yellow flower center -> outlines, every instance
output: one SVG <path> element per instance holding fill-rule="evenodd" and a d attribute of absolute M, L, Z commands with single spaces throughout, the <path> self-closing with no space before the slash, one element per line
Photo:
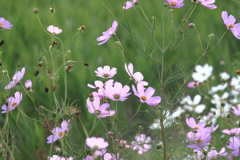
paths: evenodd
<path fill-rule="evenodd" d="M 230 28 L 234 28 L 234 25 L 230 24 L 228 27 Z"/>
<path fill-rule="evenodd" d="M 199 140 L 195 140 L 197 141 L 195 142 L 199 144 L 203 142 L 202 141 L 201 139 L 197 139 Z"/>
<path fill-rule="evenodd" d="M 0 23 L 0 26 L 4 26 L 4 23 Z"/>
<path fill-rule="evenodd" d="M 147 98 L 146 96 L 142 96 L 141 99 L 145 101 Z"/>
<path fill-rule="evenodd" d="M 172 2 L 171 4 L 172 6 L 176 6 L 178 4 L 176 2 Z"/>
<path fill-rule="evenodd" d="M 197 126 L 195 127 L 193 128 L 195 129 L 199 129 L 199 127 Z"/>
<path fill-rule="evenodd" d="M 12 103 L 12 106 L 10 107 L 14 107 L 18 104 L 16 103 Z"/>
<path fill-rule="evenodd" d="M 58 137 L 63 137 L 61 136 L 65 133 L 63 132 L 59 132 Z"/>

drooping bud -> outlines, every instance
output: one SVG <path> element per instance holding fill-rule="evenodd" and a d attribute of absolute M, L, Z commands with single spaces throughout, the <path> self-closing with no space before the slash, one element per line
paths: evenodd
<path fill-rule="evenodd" d="M 39 10 L 39 9 L 34 7 L 33 10 L 34 13 L 37 14 Z"/>
<path fill-rule="evenodd" d="M 54 7 L 51 6 L 49 10 L 51 13 L 54 13 L 55 11 Z"/>
<path fill-rule="evenodd" d="M 188 26 L 190 28 L 194 28 L 195 26 L 195 24 L 193 23 L 189 23 Z"/>

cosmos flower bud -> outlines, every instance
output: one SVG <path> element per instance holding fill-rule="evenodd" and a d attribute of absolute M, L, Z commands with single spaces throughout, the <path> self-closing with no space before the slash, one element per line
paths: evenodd
<path fill-rule="evenodd" d="M 121 42 L 117 41 L 115 43 L 116 46 L 121 46 Z"/>
<path fill-rule="evenodd" d="M 49 10 L 51 13 L 54 13 L 55 11 L 54 7 L 51 6 Z"/>
<path fill-rule="evenodd" d="M 38 64 L 38 66 L 42 67 L 44 63 L 42 62 L 44 61 L 39 61 Z"/>
<path fill-rule="evenodd" d="M 209 38 L 214 38 L 215 35 L 214 34 L 210 34 L 209 36 L 208 34 Z"/>
<path fill-rule="evenodd" d="M 190 28 L 194 28 L 195 26 L 195 24 L 193 23 L 189 23 L 188 26 Z"/>
<path fill-rule="evenodd" d="M 33 11 L 36 15 L 38 13 L 39 9 L 34 7 Z"/>
<path fill-rule="evenodd" d="M 82 25 L 81 28 L 80 26 L 78 30 L 82 33 L 84 32 L 82 31 L 86 29 L 85 25 Z"/>
<path fill-rule="evenodd" d="M 240 70 L 236 70 L 236 72 L 235 70 L 236 74 L 240 75 Z"/>

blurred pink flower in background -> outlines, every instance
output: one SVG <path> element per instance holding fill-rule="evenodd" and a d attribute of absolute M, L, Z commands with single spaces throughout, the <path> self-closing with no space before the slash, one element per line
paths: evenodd
<path fill-rule="evenodd" d="M 138 3 L 138 0 L 134 0 L 132 1 L 128 1 L 125 3 L 125 7 L 124 5 L 123 8 L 124 10 L 132 8 L 132 7 Z"/>
<path fill-rule="evenodd" d="M 47 29 L 50 33 L 55 34 L 60 34 L 62 31 L 62 29 L 59 29 L 59 28 L 52 25 L 51 25 L 47 27 Z"/>
<path fill-rule="evenodd" d="M 59 139 L 63 138 L 64 136 L 68 134 L 69 130 L 68 126 L 70 122 L 70 118 L 68 121 L 63 121 L 61 124 L 61 128 L 57 127 L 52 130 L 53 135 L 48 136 L 47 139 L 48 140 L 47 143 L 52 143 L 58 140 Z"/>
<path fill-rule="evenodd" d="M 5 20 L 5 18 L 1 17 L 0 18 L 0 30 L 1 28 L 8 29 L 12 29 L 10 28 L 14 25 L 11 25 L 9 21 Z"/>
<path fill-rule="evenodd" d="M 103 149 L 107 148 L 109 144 L 107 143 L 109 142 L 103 141 L 105 140 L 101 137 L 89 137 L 91 138 L 87 138 L 86 141 L 86 145 L 92 149 Z"/>
<path fill-rule="evenodd" d="M 184 4 L 183 2 L 182 4 L 183 0 L 166 0 L 166 1 L 171 7 L 175 8 L 179 8 L 183 6 Z"/>
<path fill-rule="evenodd" d="M 23 67 L 21 71 L 19 71 L 16 73 L 14 75 L 12 79 L 14 79 L 4 88 L 6 89 L 10 89 L 17 85 L 19 82 L 23 77 L 25 73 L 25 68 Z"/>
<path fill-rule="evenodd" d="M 215 3 L 215 0 L 197 0 L 198 3 L 203 6 L 210 9 L 215 9 L 218 7 L 212 3 Z"/>
<path fill-rule="evenodd" d="M 234 24 L 236 21 L 235 17 L 231 15 L 228 16 L 228 12 L 227 11 L 223 11 L 222 14 L 222 18 L 224 22 L 224 23 L 227 27 L 227 29 L 231 31 L 234 36 L 238 39 L 240 39 L 240 23 Z"/>
<path fill-rule="evenodd" d="M 22 93 L 19 92 L 15 92 L 14 96 L 16 97 L 12 97 L 8 98 L 7 103 L 6 103 L 2 106 L 2 110 L 4 110 L 0 113 L 5 113 L 15 109 L 20 103 L 22 100 Z"/>
<path fill-rule="evenodd" d="M 96 39 L 98 41 L 103 41 L 97 44 L 100 45 L 101 45 L 107 42 L 110 38 L 112 36 L 115 34 L 118 24 L 118 23 L 115 19 L 112 24 L 112 28 L 111 26 L 107 31 L 101 33 L 104 34 Z"/>
<path fill-rule="evenodd" d="M 142 154 L 142 153 L 146 152 L 151 149 L 151 145 L 149 144 L 151 140 L 151 137 L 148 137 L 144 134 L 140 134 L 139 136 L 135 136 L 135 141 L 132 141 L 132 144 L 131 142 L 133 150 L 137 150 L 138 152 L 138 154 Z"/>

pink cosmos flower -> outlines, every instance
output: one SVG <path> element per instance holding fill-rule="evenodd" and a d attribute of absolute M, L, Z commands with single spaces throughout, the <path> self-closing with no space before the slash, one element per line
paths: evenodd
<path fill-rule="evenodd" d="M 22 71 L 19 71 L 16 73 L 14 75 L 12 79 L 14 79 L 4 88 L 6 89 L 10 89 L 17 85 L 19 82 L 23 77 L 25 73 L 25 68 L 24 67 L 20 70 Z"/>
<path fill-rule="evenodd" d="M 137 72 L 133 73 L 134 67 L 132 63 L 129 63 L 127 66 L 125 62 L 125 69 L 128 74 L 129 75 L 131 80 L 132 80 L 136 83 L 141 83 L 145 86 L 149 85 L 148 84 L 148 82 L 144 81 L 142 81 L 144 77 L 143 76 L 140 72 Z"/>
<path fill-rule="evenodd" d="M 123 158 L 119 159 L 119 155 L 118 153 L 117 157 L 113 154 L 109 153 L 106 153 L 104 156 L 104 160 L 124 160 L 122 159 Z"/>
<path fill-rule="evenodd" d="M 0 113 L 5 113 L 15 109 L 20 103 L 22 100 L 22 93 L 18 92 L 15 92 L 14 97 L 12 97 L 8 98 L 7 103 L 6 103 L 2 106 L 2 110 L 4 110 Z"/>
<path fill-rule="evenodd" d="M 228 16 L 228 12 L 227 11 L 223 11 L 222 14 L 222 18 L 224 22 L 224 23 L 227 27 L 227 29 L 231 31 L 234 36 L 238 39 L 240 39 L 240 23 L 234 24 L 236 21 L 235 17 L 231 15 Z"/>
<path fill-rule="evenodd" d="M 151 149 L 151 145 L 149 144 L 151 140 L 151 137 L 148 137 L 144 134 L 142 134 L 138 136 L 135 136 L 135 141 L 132 141 L 132 144 L 133 150 L 137 150 L 138 152 L 138 154 L 142 154 L 142 153 L 146 152 Z"/>
<path fill-rule="evenodd" d="M 211 139 L 212 138 L 210 133 L 212 132 L 199 132 L 195 133 L 191 132 L 188 132 L 186 141 L 192 144 L 188 145 L 187 146 L 187 147 L 192 148 L 194 148 L 196 150 L 200 150 L 208 148 L 208 145 L 211 143 L 209 142 Z"/>
<path fill-rule="evenodd" d="M 138 0 L 135 0 L 131 1 L 127 1 L 125 4 L 125 6 L 123 6 L 124 11 L 125 10 L 131 8 L 138 3 Z"/>
<path fill-rule="evenodd" d="M 198 3 L 203 6 L 210 9 L 215 9 L 218 7 L 212 3 L 215 3 L 215 0 L 197 0 Z"/>
<path fill-rule="evenodd" d="M 234 156 L 238 157 L 236 156 L 240 156 L 240 148 L 239 150 L 240 146 L 240 137 L 230 137 L 229 141 L 230 141 L 229 145 L 227 147 L 230 149 L 235 150 L 231 152 L 235 155 Z"/>
<path fill-rule="evenodd" d="M 1 17 L 0 18 L 0 30 L 1 28 L 8 29 L 12 29 L 10 28 L 14 25 L 11 25 L 9 21 L 5 20 L 5 18 Z"/>
<path fill-rule="evenodd" d="M 62 31 L 62 29 L 59 29 L 59 28 L 52 25 L 51 25 L 47 27 L 47 29 L 50 33 L 55 34 L 60 34 Z"/>
<path fill-rule="evenodd" d="M 235 106 L 232 107 L 233 111 L 233 112 L 236 116 L 240 116 L 240 104 L 238 104 L 238 108 L 234 107 Z"/>
<path fill-rule="evenodd" d="M 206 124 L 204 123 L 206 122 L 199 122 L 197 125 L 195 119 L 192 117 L 189 118 L 186 118 L 186 121 L 187 125 L 195 130 L 200 130 L 204 128 Z"/>
<path fill-rule="evenodd" d="M 86 141 L 86 145 L 92 149 L 104 149 L 108 147 L 108 142 L 105 142 L 103 138 L 101 137 L 96 137 L 98 138 L 94 137 L 89 137 L 91 138 L 87 138 Z"/>
<path fill-rule="evenodd" d="M 130 87 L 126 85 L 124 86 L 122 86 L 122 84 L 118 82 L 113 83 L 115 84 L 108 83 L 105 87 L 105 92 L 104 90 L 106 97 L 107 97 L 112 100 L 115 101 L 125 101 L 131 93 L 132 92 L 128 93 L 130 89 Z"/>
<path fill-rule="evenodd" d="M 95 69 L 95 73 L 98 74 L 96 76 L 107 79 L 111 78 L 117 73 L 116 69 L 117 70 L 114 66 L 111 70 L 109 66 L 105 66 L 103 67 L 98 67 L 96 71 Z"/>
<path fill-rule="evenodd" d="M 188 88 L 196 88 L 196 87 L 198 84 L 198 82 L 197 82 L 192 81 L 188 83 Z"/>
<path fill-rule="evenodd" d="M 114 110 L 109 110 L 110 104 L 108 103 L 103 103 L 100 107 L 100 98 L 98 97 L 94 97 L 94 101 L 90 101 L 89 97 L 87 100 L 87 105 L 89 113 L 94 114 L 99 118 L 110 116 L 112 116 L 116 113 L 115 112 Z"/>
<path fill-rule="evenodd" d="M 146 103 L 151 106 L 155 106 L 159 104 L 161 101 L 161 97 L 159 96 L 152 97 L 155 91 L 156 90 L 151 87 L 148 87 L 145 92 L 145 89 L 142 83 L 138 83 L 137 86 L 137 91 L 134 85 L 132 85 L 132 88 L 134 92 L 134 96 L 135 95 L 140 98 L 141 103 Z"/>
<path fill-rule="evenodd" d="M 69 130 L 68 126 L 70 122 L 70 118 L 68 121 L 63 121 L 61 124 L 61 128 L 57 127 L 52 130 L 53 135 L 48 136 L 47 139 L 48 140 L 47 143 L 52 143 L 58 140 L 59 139 L 63 138 L 64 136 L 68 134 Z"/>
<path fill-rule="evenodd" d="M 207 160 L 216 159 L 219 157 L 225 157 L 229 154 L 228 153 L 224 151 L 227 150 L 223 147 L 218 153 L 216 150 L 212 150 L 209 152 L 208 152 L 207 156 Z"/>
<path fill-rule="evenodd" d="M 32 91 L 32 81 L 31 80 L 27 80 L 25 83 L 25 87 L 26 87 L 28 91 Z"/>
<path fill-rule="evenodd" d="M 229 134 L 227 135 L 235 136 L 240 134 L 240 128 L 234 128 L 230 130 L 226 129 L 222 130 L 222 133 Z"/>
<path fill-rule="evenodd" d="M 107 42 L 110 38 L 112 36 L 115 34 L 117 26 L 118 26 L 118 23 L 115 19 L 112 24 L 112 28 L 111 26 L 107 31 L 101 33 L 104 34 L 96 39 L 98 41 L 103 41 L 97 44 L 100 45 L 101 45 Z"/>
<path fill-rule="evenodd" d="M 166 1 L 171 7 L 175 8 L 179 8 L 183 6 L 184 4 L 183 2 L 182 4 L 183 0 L 166 0 Z"/>
<path fill-rule="evenodd" d="M 73 158 L 71 157 L 67 158 L 65 157 L 61 157 L 57 155 L 54 155 L 51 157 L 46 158 L 49 160 L 73 160 Z"/>

